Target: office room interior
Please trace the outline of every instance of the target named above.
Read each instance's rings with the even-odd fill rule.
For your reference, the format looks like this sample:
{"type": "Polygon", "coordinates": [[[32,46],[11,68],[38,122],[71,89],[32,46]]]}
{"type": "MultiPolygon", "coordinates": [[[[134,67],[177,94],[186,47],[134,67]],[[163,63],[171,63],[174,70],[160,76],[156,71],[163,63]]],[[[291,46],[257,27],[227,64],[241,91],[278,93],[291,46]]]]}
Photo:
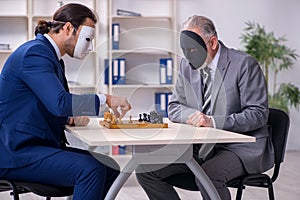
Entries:
{"type": "MultiPolygon", "coordinates": [[[[72,87],[74,82],[83,83],[84,87],[73,87],[74,91],[79,93],[95,91],[91,85],[96,84],[97,91],[106,92],[118,91],[123,95],[134,93],[138,94],[132,101],[132,106],[137,109],[131,113],[138,118],[138,113],[151,110],[154,106],[145,104],[151,104],[154,98],[153,93],[164,91],[165,87],[144,89],[136,88],[108,87],[104,82],[104,61],[109,55],[109,42],[111,38],[109,30],[109,14],[115,15],[117,9],[123,9],[140,13],[144,16],[160,16],[171,15],[171,21],[175,23],[174,30],[179,31],[183,22],[192,15],[202,15],[212,19],[216,27],[219,39],[227,46],[241,50],[245,49],[240,37],[245,33],[246,22],[254,22],[264,26],[267,32],[274,32],[276,37],[284,36],[287,40],[284,44],[300,55],[300,44],[299,40],[300,30],[300,11],[300,1],[296,0],[228,0],[224,1],[218,0],[79,0],[75,1],[69,0],[58,1],[54,0],[0,0],[0,45],[9,43],[12,50],[16,49],[18,45],[33,37],[32,31],[38,16],[47,16],[47,21],[61,3],[68,3],[73,2],[85,4],[89,7],[94,7],[99,17],[95,49],[96,53],[93,53],[72,68],[74,59],[66,58],[69,64],[66,68],[66,75],[72,87]],[[152,96],[147,96],[149,90],[152,96]],[[174,1],[177,5],[171,5],[174,1]],[[26,16],[29,11],[30,15],[26,16]]],[[[289,106],[290,127],[287,142],[285,159],[281,167],[279,177],[274,184],[275,199],[298,200],[300,193],[298,189],[300,174],[299,170],[300,164],[300,136],[299,132],[300,126],[300,117],[299,108],[289,106]]],[[[145,193],[138,184],[134,176],[131,176],[119,193],[116,199],[129,199],[144,200],[148,199],[145,193]]],[[[300,57],[297,57],[292,69],[281,71],[277,77],[277,83],[290,82],[300,89],[300,57]]],[[[130,76],[131,81],[139,82],[143,79],[149,82],[159,82],[159,73],[154,73],[154,77],[148,77],[149,71],[136,70],[130,76]]],[[[243,199],[268,199],[267,190],[248,187],[244,192],[243,199]]],[[[181,199],[201,199],[200,193],[178,189],[181,199]]],[[[0,70],[11,51],[0,50],[0,70]]],[[[30,200],[45,199],[34,194],[23,194],[20,198],[30,200]]],[[[85,144],[68,135],[72,145],[87,148],[85,144]]],[[[9,192],[0,192],[0,200],[11,199],[9,192]]],[[[115,157],[123,166],[127,158],[120,155],[115,157]]],[[[236,189],[230,189],[234,200],[236,189]]],[[[272,81],[275,75],[270,71],[269,76],[272,81]]],[[[54,199],[68,199],[65,197],[56,197],[54,199]]],[[[145,64],[141,69],[147,68],[145,64]]]]}

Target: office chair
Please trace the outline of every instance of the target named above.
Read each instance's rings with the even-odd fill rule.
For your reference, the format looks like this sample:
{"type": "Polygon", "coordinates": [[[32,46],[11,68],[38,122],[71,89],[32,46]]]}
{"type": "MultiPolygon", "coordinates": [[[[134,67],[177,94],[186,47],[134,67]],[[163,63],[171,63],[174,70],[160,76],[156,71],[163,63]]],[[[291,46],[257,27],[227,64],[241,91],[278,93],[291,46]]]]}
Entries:
{"type": "MultiPolygon", "coordinates": [[[[278,109],[270,108],[269,111],[269,116],[268,120],[269,130],[274,148],[275,161],[273,169],[273,174],[270,176],[266,174],[262,173],[258,174],[251,174],[239,177],[230,181],[227,183],[228,187],[237,188],[236,200],[241,200],[242,196],[243,189],[247,186],[259,187],[268,188],[269,196],[269,200],[274,200],[273,182],[276,180],[279,174],[280,166],[284,159],[285,152],[290,120],[288,115],[284,112],[278,109]]],[[[176,187],[192,191],[197,191],[199,190],[195,182],[195,176],[191,173],[182,174],[174,175],[165,179],[166,182],[176,187]]]]}
{"type": "Polygon", "coordinates": [[[62,187],[47,185],[35,183],[18,181],[4,180],[0,180],[0,192],[11,191],[10,194],[13,198],[15,200],[19,200],[19,194],[27,193],[31,192],[40,196],[46,197],[46,200],[51,200],[51,197],[62,197],[71,196],[73,193],[73,187],[62,187]]]}

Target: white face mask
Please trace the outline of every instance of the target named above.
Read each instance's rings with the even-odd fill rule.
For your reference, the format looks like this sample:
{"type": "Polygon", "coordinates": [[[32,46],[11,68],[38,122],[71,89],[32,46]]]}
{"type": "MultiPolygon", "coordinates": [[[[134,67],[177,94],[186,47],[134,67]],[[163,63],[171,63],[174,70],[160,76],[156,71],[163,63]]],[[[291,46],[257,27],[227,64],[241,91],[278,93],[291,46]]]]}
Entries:
{"type": "Polygon", "coordinates": [[[93,50],[92,40],[94,39],[95,35],[95,29],[91,27],[87,26],[82,26],[82,27],[79,34],[77,42],[75,46],[73,57],[75,58],[82,59],[89,53],[89,51],[93,50]]]}

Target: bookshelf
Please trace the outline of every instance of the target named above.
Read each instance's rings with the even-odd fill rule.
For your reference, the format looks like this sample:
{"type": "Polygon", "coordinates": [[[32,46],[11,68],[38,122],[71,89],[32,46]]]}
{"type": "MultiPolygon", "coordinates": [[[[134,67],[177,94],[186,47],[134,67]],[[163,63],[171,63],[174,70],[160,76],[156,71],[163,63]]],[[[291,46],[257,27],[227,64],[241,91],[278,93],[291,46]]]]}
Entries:
{"type": "MultiPolygon", "coordinates": [[[[155,93],[170,93],[173,89],[176,81],[177,61],[177,19],[176,10],[177,0],[107,0],[107,54],[105,57],[107,63],[104,66],[106,73],[106,90],[108,94],[128,97],[129,101],[133,106],[125,118],[130,115],[134,118],[138,118],[139,114],[149,112],[156,109],[155,93]],[[160,58],[173,58],[172,69],[173,82],[170,84],[160,84],[160,58]],[[114,74],[117,68],[113,64],[115,59],[121,59],[125,59],[125,84],[113,84],[114,74]],[[112,24],[119,24],[118,41],[118,48],[114,48],[114,35],[115,31],[112,24]],[[142,16],[117,15],[118,9],[137,13],[142,16]]],[[[116,152],[120,152],[120,147],[111,146],[110,150],[110,154],[116,156],[116,152]]],[[[125,146],[127,155],[130,154],[131,146],[125,146]]]]}
{"type": "Polygon", "coordinates": [[[133,107],[129,114],[135,117],[144,112],[148,113],[156,108],[155,93],[170,93],[174,87],[176,80],[177,63],[178,63],[176,54],[177,50],[177,20],[176,10],[177,0],[130,0],[107,0],[108,16],[108,47],[107,56],[108,64],[105,65],[107,72],[107,90],[108,94],[127,96],[133,107]],[[172,58],[172,78],[173,80],[171,84],[162,84],[160,81],[160,58],[172,58]],[[113,84],[114,70],[113,60],[123,58],[126,60],[125,75],[126,84],[113,84]],[[119,48],[115,49],[113,40],[114,36],[114,31],[113,24],[119,24],[119,35],[118,33],[119,48]],[[117,15],[117,9],[134,12],[142,15],[138,16],[117,15]],[[148,9],[152,7],[156,9],[148,9]]]}

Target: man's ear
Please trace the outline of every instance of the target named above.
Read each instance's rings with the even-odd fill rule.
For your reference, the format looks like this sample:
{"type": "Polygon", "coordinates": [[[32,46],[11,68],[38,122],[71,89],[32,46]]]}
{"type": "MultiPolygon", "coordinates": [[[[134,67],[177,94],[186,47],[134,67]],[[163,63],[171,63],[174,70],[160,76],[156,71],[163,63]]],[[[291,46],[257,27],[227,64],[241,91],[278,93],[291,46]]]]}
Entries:
{"type": "Polygon", "coordinates": [[[66,22],[66,23],[63,27],[63,29],[67,35],[74,33],[73,32],[74,27],[70,22],[66,22]]]}
{"type": "Polygon", "coordinates": [[[211,41],[211,47],[214,51],[217,47],[218,41],[218,39],[216,36],[212,36],[211,41]]]}

